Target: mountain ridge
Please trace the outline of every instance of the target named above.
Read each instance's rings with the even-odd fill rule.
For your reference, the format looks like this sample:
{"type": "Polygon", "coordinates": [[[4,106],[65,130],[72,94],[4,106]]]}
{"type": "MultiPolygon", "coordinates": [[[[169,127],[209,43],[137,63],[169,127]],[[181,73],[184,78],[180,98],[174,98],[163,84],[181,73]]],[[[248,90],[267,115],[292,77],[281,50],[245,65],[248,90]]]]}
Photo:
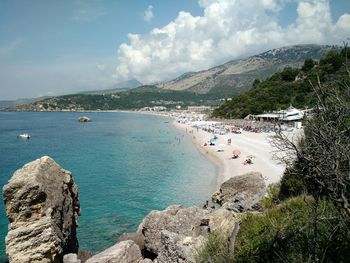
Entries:
{"type": "Polygon", "coordinates": [[[24,105],[16,106],[15,110],[22,111],[97,110],[138,109],[144,107],[163,106],[174,109],[178,104],[184,107],[192,105],[202,105],[217,106],[221,105],[223,100],[234,97],[250,89],[255,80],[263,80],[271,77],[274,73],[279,72],[288,67],[301,67],[307,58],[318,60],[329,51],[341,49],[334,46],[311,45],[304,45],[284,47],[270,50],[260,54],[243,59],[230,61],[205,71],[185,73],[169,82],[157,85],[146,85],[125,90],[101,90],[94,93],[79,93],[55,97],[24,105]]]}
{"type": "Polygon", "coordinates": [[[270,76],[274,73],[288,66],[295,67],[301,66],[306,58],[318,59],[327,53],[330,49],[338,49],[338,47],[329,45],[324,45],[308,44],[306,45],[300,45],[288,46],[269,50],[260,54],[241,59],[231,60],[221,65],[216,66],[209,69],[196,72],[185,73],[172,80],[158,84],[157,87],[162,89],[177,90],[188,90],[199,94],[216,93],[221,93],[224,97],[236,95],[250,87],[255,79],[264,79],[270,76]]]}

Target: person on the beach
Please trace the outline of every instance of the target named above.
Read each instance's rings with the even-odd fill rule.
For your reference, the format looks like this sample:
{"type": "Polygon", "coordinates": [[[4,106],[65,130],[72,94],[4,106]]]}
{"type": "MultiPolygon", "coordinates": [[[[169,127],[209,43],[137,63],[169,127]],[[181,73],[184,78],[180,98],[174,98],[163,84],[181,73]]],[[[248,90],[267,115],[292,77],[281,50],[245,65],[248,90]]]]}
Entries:
{"type": "Polygon", "coordinates": [[[252,164],[252,162],[251,158],[247,158],[244,162],[243,164],[245,165],[250,164],[252,164]]]}
{"type": "Polygon", "coordinates": [[[209,203],[207,199],[203,205],[203,209],[207,209],[209,205],[209,203]]]}

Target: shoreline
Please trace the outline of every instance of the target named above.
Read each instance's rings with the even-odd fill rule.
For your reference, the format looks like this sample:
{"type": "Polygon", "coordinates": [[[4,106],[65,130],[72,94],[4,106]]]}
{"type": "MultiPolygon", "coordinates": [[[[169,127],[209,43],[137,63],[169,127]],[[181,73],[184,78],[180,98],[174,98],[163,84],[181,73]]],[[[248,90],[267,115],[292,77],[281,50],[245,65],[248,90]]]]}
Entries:
{"type": "MultiPolygon", "coordinates": [[[[214,154],[209,154],[209,152],[204,148],[202,146],[194,135],[188,133],[188,129],[192,129],[193,128],[188,125],[183,125],[179,124],[176,120],[173,120],[172,124],[175,128],[184,132],[187,136],[191,136],[191,140],[193,144],[197,149],[207,160],[211,162],[216,166],[217,170],[216,180],[216,184],[215,188],[218,189],[224,180],[225,163],[219,158],[214,154]]],[[[198,131],[194,134],[198,135],[198,131]]]]}
{"type": "Polygon", "coordinates": [[[191,141],[200,152],[200,153],[204,155],[208,161],[212,162],[218,169],[216,190],[218,190],[221,184],[225,181],[235,176],[241,175],[250,172],[261,172],[267,186],[268,185],[279,182],[283,175],[285,168],[285,166],[273,159],[274,148],[270,144],[267,139],[272,134],[243,131],[242,134],[236,134],[230,133],[223,135],[219,135],[215,146],[209,146],[209,141],[212,134],[199,128],[197,129],[188,124],[180,123],[174,119],[173,124],[174,127],[185,132],[187,136],[191,136],[191,141]],[[232,151],[238,148],[241,152],[239,159],[232,159],[232,151]],[[253,156],[252,160],[254,164],[244,165],[244,160],[251,155],[253,156]],[[232,143],[230,145],[226,142],[231,139],[232,143]],[[218,151],[218,147],[222,148],[222,151],[218,151]],[[207,142],[207,146],[203,145],[207,142]]]}

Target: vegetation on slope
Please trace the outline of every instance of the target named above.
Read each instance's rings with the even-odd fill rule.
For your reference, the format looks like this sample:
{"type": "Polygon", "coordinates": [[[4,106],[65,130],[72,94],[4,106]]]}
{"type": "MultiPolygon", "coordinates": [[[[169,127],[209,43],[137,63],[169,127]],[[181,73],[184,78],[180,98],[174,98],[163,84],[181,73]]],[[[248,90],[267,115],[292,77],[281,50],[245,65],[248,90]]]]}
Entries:
{"type": "MultiPolygon", "coordinates": [[[[312,118],[306,120],[304,137],[296,144],[292,142],[282,133],[277,133],[273,141],[278,148],[286,153],[281,159],[288,167],[279,186],[271,186],[268,197],[261,201],[266,210],[262,213],[248,213],[243,216],[239,233],[236,238],[234,251],[220,250],[215,251],[209,248],[214,245],[224,248],[227,241],[224,236],[210,238],[207,244],[199,251],[198,262],[315,262],[348,262],[350,255],[350,112],[350,70],[349,63],[338,64],[339,56],[330,53],[320,65],[328,65],[328,70],[338,73],[333,75],[333,79],[325,84],[316,85],[314,91],[316,99],[315,104],[317,109],[312,118]],[[334,62],[329,64],[329,59],[334,62]]],[[[303,66],[313,69],[310,60],[303,66]]],[[[341,59],[345,58],[348,50],[344,50],[341,59]]]]}
{"type": "Polygon", "coordinates": [[[169,108],[174,108],[178,105],[185,106],[202,104],[209,105],[216,105],[220,102],[216,99],[212,99],[207,95],[202,95],[187,91],[176,91],[159,89],[153,86],[145,86],[138,88],[112,94],[77,94],[48,98],[29,105],[21,105],[16,109],[25,110],[60,110],[64,109],[77,110],[104,110],[127,109],[139,109],[144,107],[165,106],[169,108]]]}
{"type": "Polygon", "coordinates": [[[256,80],[250,90],[240,95],[233,98],[214,111],[214,117],[235,118],[243,118],[249,114],[257,114],[269,111],[278,110],[286,108],[291,104],[296,107],[314,107],[317,102],[315,95],[314,86],[318,85],[318,77],[323,84],[327,85],[337,81],[342,81],[346,70],[344,66],[345,58],[345,48],[342,52],[330,51],[326,56],[322,57],[318,63],[310,59],[305,60],[303,67],[301,69],[288,67],[272,76],[264,81],[256,80]]]}
{"type": "Polygon", "coordinates": [[[285,47],[270,50],[266,52],[243,59],[234,60],[207,70],[184,74],[178,78],[158,85],[161,88],[176,90],[186,90],[201,94],[205,94],[209,93],[214,96],[220,95],[222,99],[235,96],[249,89],[255,79],[266,79],[276,72],[288,66],[295,67],[301,66],[306,58],[319,59],[323,56],[330,50],[339,48],[334,46],[312,45],[297,45],[293,46],[285,47]]]}

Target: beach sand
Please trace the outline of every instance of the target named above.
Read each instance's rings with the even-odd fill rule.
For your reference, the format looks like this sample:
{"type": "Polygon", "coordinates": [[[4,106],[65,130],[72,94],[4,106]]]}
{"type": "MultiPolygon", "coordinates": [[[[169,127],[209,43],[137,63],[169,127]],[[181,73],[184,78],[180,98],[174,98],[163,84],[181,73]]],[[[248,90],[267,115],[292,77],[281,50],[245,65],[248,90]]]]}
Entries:
{"type": "Polygon", "coordinates": [[[218,135],[218,139],[215,146],[209,146],[209,141],[213,134],[203,130],[194,128],[188,124],[184,124],[174,121],[175,127],[184,131],[191,137],[193,142],[198,148],[208,159],[216,164],[219,170],[217,183],[217,188],[225,181],[232,177],[254,171],[261,172],[267,185],[274,183],[279,182],[286,167],[273,158],[273,153],[275,150],[270,144],[267,139],[273,133],[256,133],[244,131],[240,134],[235,134],[231,133],[224,135],[218,135]],[[239,159],[232,159],[232,151],[238,148],[241,152],[239,159]],[[253,155],[253,164],[247,165],[243,164],[247,156],[253,155]],[[231,145],[228,145],[228,139],[231,138],[231,145]],[[223,151],[218,152],[219,148],[223,148],[223,151]],[[207,146],[203,145],[207,142],[207,146]],[[221,147],[218,145],[225,145],[221,147]]]}

